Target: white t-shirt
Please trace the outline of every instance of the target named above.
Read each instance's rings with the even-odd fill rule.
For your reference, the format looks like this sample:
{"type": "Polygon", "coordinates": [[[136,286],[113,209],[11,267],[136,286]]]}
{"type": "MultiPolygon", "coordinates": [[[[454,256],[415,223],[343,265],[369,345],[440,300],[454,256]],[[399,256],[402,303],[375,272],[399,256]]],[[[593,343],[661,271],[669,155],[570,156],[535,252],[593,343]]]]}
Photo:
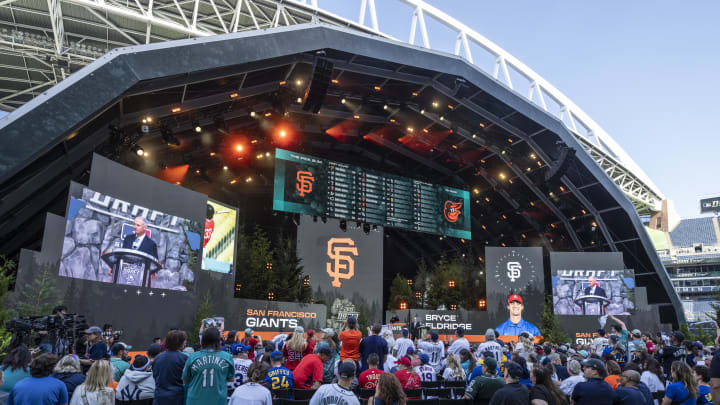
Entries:
{"type": "Polygon", "coordinates": [[[424,341],[420,341],[418,344],[418,348],[420,349],[429,356],[428,364],[433,367],[438,374],[442,368],[442,360],[444,357],[444,344],[441,342],[424,341]]]}
{"type": "Polygon", "coordinates": [[[390,373],[392,373],[392,369],[396,366],[395,361],[397,361],[397,357],[396,359],[391,353],[388,353],[386,360],[383,366],[385,372],[390,373]]]}
{"type": "Polygon", "coordinates": [[[580,375],[572,376],[562,381],[560,385],[560,389],[569,397],[571,397],[575,386],[580,382],[584,382],[585,380],[584,376],[580,375]]]}
{"type": "Polygon", "coordinates": [[[501,364],[501,361],[503,353],[503,349],[501,345],[494,340],[488,340],[479,345],[476,354],[477,358],[479,359],[483,358],[484,353],[488,352],[492,353],[493,356],[498,364],[501,364]]]}
{"type": "Polygon", "coordinates": [[[468,341],[466,338],[462,337],[454,341],[447,351],[447,354],[453,354],[459,357],[458,355],[461,350],[464,349],[470,350],[470,346],[468,341]]]}
{"type": "Polygon", "coordinates": [[[641,382],[645,383],[648,387],[651,392],[665,391],[665,387],[660,380],[657,375],[649,371],[643,371],[641,375],[641,382]]]}
{"type": "Polygon", "coordinates": [[[597,337],[593,339],[592,346],[594,351],[599,355],[601,355],[604,349],[608,347],[609,347],[608,339],[603,337],[597,337]]]}
{"type": "Polygon", "coordinates": [[[283,345],[287,338],[287,334],[283,333],[282,333],[273,337],[272,342],[274,345],[274,350],[279,351],[283,350],[278,346],[282,343],[283,345]]]}
{"type": "Polygon", "coordinates": [[[360,405],[358,398],[353,392],[342,387],[337,384],[327,384],[320,386],[311,399],[309,405],[360,405]]]}
{"type": "Polygon", "coordinates": [[[437,381],[435,368],[427,364],[415,367],[414,366],[414,370],[420,377],[421,381],[425,382],[432,381],[437,381]]]}
{"type": "Polygon", "coordinates": [[[443,379],[446,381],[464,381],[465,379],[465,373],[463,369],[459,368],[457,373],[453,372],[454,371],[450,368],[445,368],[445,369],[443,373],[443,379]]]}
{"type": "Polygon", "coordinates": [[[254,382],[248,382],[235,389],[227,405],[272,405],[272,397],[270,391],[266,388],[259,384],[254,382]]]}
{"type": "Polygon", "coordinates": [[[247,375],[249,367],[253,364],[253,361],[248,359],[234,358],[233,359],[235,371],[235,381],[227,383],[229,390],[236,389],[240,386],[247,382],[247,375]]]}
{"type": "Polygon", "coordinates": [[[408,338],[402,337],[396,340],[393,350],[397,350],[397,357],[399,358],[405,356],[406,352],[409,347],[414,347],[414,345],[413,341],[408,338]]]}

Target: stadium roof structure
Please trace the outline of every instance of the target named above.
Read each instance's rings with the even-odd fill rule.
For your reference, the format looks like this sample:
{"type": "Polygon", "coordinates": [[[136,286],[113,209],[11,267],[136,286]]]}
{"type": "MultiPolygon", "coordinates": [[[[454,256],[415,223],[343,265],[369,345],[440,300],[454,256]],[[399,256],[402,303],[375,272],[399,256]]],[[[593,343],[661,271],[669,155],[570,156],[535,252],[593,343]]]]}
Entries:
{"type": "Polygon", "coordinates": [[[306,0],[128,0],[0,0],[0,110],[12,111],[114,48],[188,38],[264,29],[318,21],[388,38],[393,38],[381,30],[380,23],[391,19],[394,26],[409,26],[409,43],[413,44],[418,36],[424,48],[439,49],[439,32],[448,30],[456,36],[454,52],[543,109],[556,115],[606,173],[629,197],[641,215],[657,212],[664,197],[661,191],[632,159],[596,122],[559,90],[508,52],[448,14],[420,0],[361,0],[356,14],[339,15],[322,7],[332,1],[306,0]],[[398,9],[407,9],[407,15],[398,15],[398,9]]]}
{"type": "Polygon", "coordinates": [[[69,181],[86,182],[93,151],[150,174],[185,164],[189,169],[177,183],[221,200],[243,193],[272,193],[272,164],[265,158],[278,146],[472,191],[472,241],[445,238],[432,243],[394,231],[392,248],[412,259],[443,248],[479,256],[485,246],[543,246],[549,251],[622,251],[627,266],[635,270],[637,285],[647,287],[649,303],[659,305],[662,322],[676,324],[684,318],[680,302],[633,205],[562,122],[460,57],[332,25],[314,23],[122,48],[111,51],[14,111],[0,125],[3,147],[0,154],[0,253],[11,253],[38,240],[47,210],[63,213],[69,181]],[[327,91],[317,113],[303,109],[305,91],[321,79],[313,67],[322,63],[332,65],[327,91]],[[237,157],[231,153],[236,134],[241,134],[257,155],[237,157]],[[275,130],[284,125],[292,135],[288,141],[278,139],[275,130]],[[137,156],[140,146],[149,156],[137,156]]]}

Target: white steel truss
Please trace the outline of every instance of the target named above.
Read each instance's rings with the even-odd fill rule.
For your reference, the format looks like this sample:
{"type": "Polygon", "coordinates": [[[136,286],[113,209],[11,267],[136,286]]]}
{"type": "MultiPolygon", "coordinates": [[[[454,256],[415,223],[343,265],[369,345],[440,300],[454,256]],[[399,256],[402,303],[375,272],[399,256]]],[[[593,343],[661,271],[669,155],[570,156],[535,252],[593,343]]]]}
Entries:
{"type": "Polygon", "coordinates": [[[419,30],[421,45],[431,50],[432,26],[425,20],[430,19],[457,34],[454,49],[445,50],[464,58],[509,88],[519,93],[548,113],[555,115],[580,141],[587,151],[634,203],[641,214],[658,211],[663,195],[658,188],[623,149],[593,120],[566,96],[526,65],[491,41],[454,18],[421,0],[361,0],[358,15],[340,15],[324,10],[318,0],[0,0],[0,109],[11,111],[113,48],[134,45],[312,22],[322,22],[349,27],[380,36],[393,38],[380,29],[378,15],[392,12],[393,21],[399,24],[406,20],[409,25],[409,43],[414,44],[419,30]],[[407,20],[397,15],[397,5],[409,6],[407,20]],[[479,61],[491,61],[486,66],[479,61]]]}

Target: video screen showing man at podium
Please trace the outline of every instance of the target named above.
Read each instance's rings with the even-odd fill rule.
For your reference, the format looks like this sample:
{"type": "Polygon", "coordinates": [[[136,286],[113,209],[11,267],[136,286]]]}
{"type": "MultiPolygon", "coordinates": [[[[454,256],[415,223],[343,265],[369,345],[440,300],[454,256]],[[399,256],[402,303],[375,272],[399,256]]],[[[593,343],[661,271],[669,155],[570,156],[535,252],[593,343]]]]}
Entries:
{"type": "Polygon", "coordinates": [[[65,235],[59,270],[61,276],[139,287],[147,287],[183,291],[193,290],[196,268],[200,261],[200,250],[202,245],[201,226],[199,222],[171,215],[103,194],[73,182],[70,191],[65,235]]]}
{"type": "Polygon", "coordinates": [[[553,298],[554,304],[554,313],[560,315],[592,315],[596,316],[609,315],[629,315],[634,309],[634,272],[628,269],[618,270],[577,270],[560,269],[552,271],[553,298]]]}

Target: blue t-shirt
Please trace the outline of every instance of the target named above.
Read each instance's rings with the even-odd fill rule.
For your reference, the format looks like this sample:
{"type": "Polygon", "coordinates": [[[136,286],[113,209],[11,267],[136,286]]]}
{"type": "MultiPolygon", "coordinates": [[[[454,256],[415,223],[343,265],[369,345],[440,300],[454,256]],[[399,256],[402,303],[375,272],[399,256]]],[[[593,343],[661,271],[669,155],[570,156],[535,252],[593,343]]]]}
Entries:
{"type": "Polygon", "coordinates": [[[387,341],[379,335],[371,335],[363,339],[362,339],[359,346],[359,350],[361,354],[361,367],[360,371],[363,371],[369,368],[367,363],[367,359],[372,352],[378,355],[380,364],[384,364],[384,356],[388,354],[388,348],[387,341]]]}
{"type": "Polygon", "coordinates": [[[183,398],[184,392],[184,388],[182,380],[182,375],[184,367],[188,357],[186,354],[178,351],[165,351],[158,355],[154,360],[152,364],[152,371],[156,386],[155,393],[155,398],[183,398]]]}
{"type": "Polygon", "coordinates": [[[647,400],[639,389],[635,388],[626,387],[618,386],[614,392],[614,399],[616,403],[620,403],[626,405],[647,405],[647,400]]]}
{"type": "Polygon", "coordinates": [[[29,367],[24,368],[20,367],[14,370],[12,370],[10,366],[2,367],[4,378],[3,377],[4,382],[0,389],[2,391],[6,392],[10,392],[15,384],[20,381],[26,378],[30,377],[29,367]]]}
{"type": "Polygon", "coordinates": [[[7,405],[55,405],[68,403],[68,394],[65,384],[58,380],[49,376],[37,378],[32,377],[22,380],[15,384],[8,397],[7,405]]]}
{"type": "Polygon", "coordinates": [[[281,389],[290,389],[294,388],[294,383],[292,371],[284,367],[280,366],[270,368],[267,375],[264,380],[265,384],[272,390],[281,389]]]}
{"type": "Polygon", "coordinates": [[[106,345],[101,341],[100,341],[89,348],[88,354],[88,358],[92,360],[98,360],[103,359],[108,357],[108,349],[106,345]]]}
{"type": "Polygon", "coordinates": [[[575,387],[572,394],[572,398],[576,405],[613,405],[613,389],[608,383],[601,379],[597,378],[591,378],[584,382],[579,382],[575,387]]]}
{"type": "Polygon", "coordinates": [[[669,385],[668,386],[665,392],[665,396],[682,405],[695,405],[696,401],[695,397],[687,395],[690,394],[682,382],[676,382],[669,385]],[[686,398],[687,398],[684,402],[679,402],[686,398]]]}
{"type": "Polygon", "coordinates": [[[515,324],[508,319],[507,321],[503,323],[495,329],[495,332],[501,336],[519,336],[523,332],[527,332],[534,337],[541,336],[539,329],[531,323],[521,319],[519,323],[515,324]]]}
{"type": "Polygon", "coordinates": [[[713,405],[709,386],[701,385],[702,386],[698,386],[698,394],[697,405],[713,405]]]}

